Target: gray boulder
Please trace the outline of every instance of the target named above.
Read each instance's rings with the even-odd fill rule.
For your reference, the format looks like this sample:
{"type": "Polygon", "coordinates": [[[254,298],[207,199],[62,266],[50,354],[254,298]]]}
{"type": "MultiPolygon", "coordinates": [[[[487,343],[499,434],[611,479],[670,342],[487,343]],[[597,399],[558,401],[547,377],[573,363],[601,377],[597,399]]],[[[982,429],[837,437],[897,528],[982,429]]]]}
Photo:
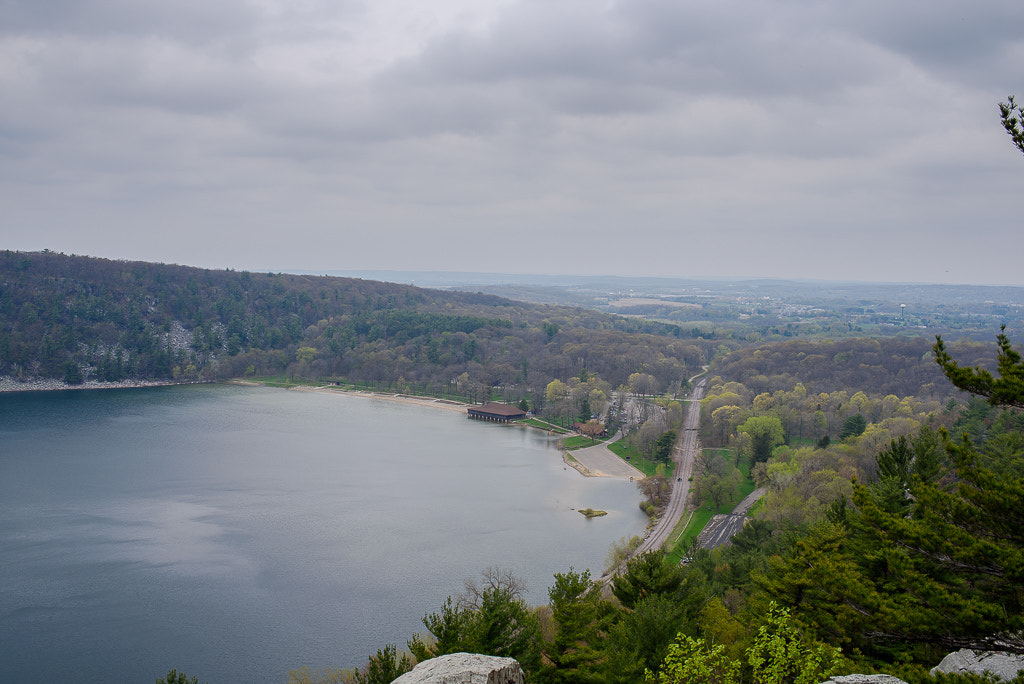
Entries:
{"type": "Polygon", "coordinates": [[[874,674],[870,675],[860,674],[849,674],[851,675],[835,676],[830,677],[824,684],[907,684],[902,680],[893,676],[885,674],[874,674]]]}
{"type": "Polygon", "coordinates": [[[524,673],[515,659],[464,653],[457,653],[437,657],[420,663],[411,671],[397,678],[392,684],[524,684],[524,673]]]}
{"type": "Polygon", "coordinates": [[[1013,680],[1024,667],[1024,656],[998,652],[976,652],[970,649],[962,649],[948,655],[934,668],[930,671],[933,675],[938,672],[947,673],[968,673],[981,675],[988,672],[1000,680],[1007,681],[1013,680]]]}

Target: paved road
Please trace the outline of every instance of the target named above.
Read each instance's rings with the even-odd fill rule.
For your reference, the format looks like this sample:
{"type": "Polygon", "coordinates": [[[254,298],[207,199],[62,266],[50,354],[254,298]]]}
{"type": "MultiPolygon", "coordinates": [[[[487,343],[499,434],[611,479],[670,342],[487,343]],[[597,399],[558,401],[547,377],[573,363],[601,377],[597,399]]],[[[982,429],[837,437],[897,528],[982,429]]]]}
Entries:
{"type": "Polygon", "coordinates": [[[767,490],[765,487],[761,487],[754,490],[743,499],[733,510],[730,514],[737,515],[743,515],[745,516],[750,509],[760,498],[764,496],[767,490]]]}
{"type": "Polygon", "coordinates": [[[746,514],[750,508],[765,492],[764,487],[755,490],[736,506],[730,514],[714,515],[699,535],[696,542],[699,547],[710,549],[729,544],[732,537],[740,532],[747,519],[746,514]]]}
{"type": "MultiPolygon", "coordinates": [[[[607,443],[598,443],[596,445],[571,451],[572,457],[578,461],[586,470],[585,474],[590,476],[607,477],[626,479],[641,479],[645,477],[642,471],[632,465],[607,448],[607,443]]],[[[621,438],[621,432],[611,441],[621,438]]]]}
{"type": "Polygon", "coordinates": [[[655,527],[636,551],[638,555],[650,550],[662,548],[684,512],[689,492],[689,481],[698,445],[697,437],[700,418],[700,401],[704,394],[707,378],[702,378],[696,384],[687,403],[687,411],[682,432],[673,450],[673,458],[676,463],[675,475],[677,479],[673,486],[669,504],[655,527]]]}

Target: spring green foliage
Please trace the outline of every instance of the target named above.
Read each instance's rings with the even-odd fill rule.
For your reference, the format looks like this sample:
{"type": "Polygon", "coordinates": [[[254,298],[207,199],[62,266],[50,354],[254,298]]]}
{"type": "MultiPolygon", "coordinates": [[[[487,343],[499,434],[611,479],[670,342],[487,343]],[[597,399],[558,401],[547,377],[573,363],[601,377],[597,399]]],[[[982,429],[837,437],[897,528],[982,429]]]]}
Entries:
{"type": "MultiPolygon", "coordinates": [[[[758,628],[757,635],[745,654],[754,684],[815,684],[838,672],[842,662],[841,650],[807,638],[794,623],[789,610],[772,603],[769,607],[766,622],[758,628]]],[[[650,684],[737,684],[741,681],[741,662],[730,657],[723,645],[715,645],[682,634],[669,648],[661,669],[656,676],[648,668],[645,679],[650,684]]]]}
{"type": "MultiPolygon", "coordinates": [[[[86,381],[163,380],[194,381],[250,376],[284,375],[310,379],[333,379],[485,402],[494,388],[502,388],[504,401],[517,402],[529,393],[537,409],[545,386],[558,375],[581,376],[582,359],[597,372],[614,387],[624,383],[644,358],[660,387],[677,387],[687,368],[703,364],[703,351],[696,343],[681,344],[679,327],[566,307],[533,305],[478,293],[431,291],[403,285],[346,278],[210,270],[163,264],[117,261],[59,254],[0,251],[0,374],[23,380],[50,378],[77,382],[73,362],[86,381]]],[[[576,416],[585,399],[599,413],[604,396],[588,394],[566,416],[576,416]]]]}
{"type": "Polygon", "coordinates": [[[623,537],[611,544],[606,555],[605,564],[605,570],[609,572],[613,570],[621,563],[627,560],[636,548],[637,549],[643,540],[638,534],[631,537],[623,537]]]}
{"type": "Polygon", "coordinates": [[[353,684],[355,676],[353,670],[330,667],[311,669],[307,666],[289,671],[286,684],[353,684]]]}
{"type": "Polygon", "coordinates": [[[668,646],[667,654],[661,669],[656,675],[650,670],[646,671],[645,681],[651,684],[740,684],[740,662],[727,656],[725,647],[721,644],[713,645],[708,643],[703,639],[694,639],[685,635],[679,635],[678,639],[668,646]]]}
{"type": "Polygon", "coordinates": [[[750,436],[750,452],[749,456],[751,464],[767,461],[771,456],[773,449],[784,442],[784,430],[782,422],[777,416],[770,415],[752,416],[736,429],[739,432],[750,436]]]}
{"type": "Polygon", "coordinates": [[[695,503],[699,505],[709,502],[715,506],[715,513],[719,512],[722,504],[731,501],[738,504],[737,495],[743,483],[743,476],[740,470],[734,466],[728,452],[717,450],[702,450],[695,460],[693,468],[694,478],[692,489],[695,503]]]}
{"type": "MultiPolygon", "coordinates": [[[[770,493],[760,514],[724,548],[694,550],[687,566],[668,565],[658,552],[634,557],[612,581],[610,597],[591,581],[589,572],[558,573],[549,592],[550,622],[542,639],[536,614],[522,602],[520,587],[501,573],[488,575],[484,585],[423,618],[432,639],[413,638],[409,646],[418,659],[463,650],[516,657],[527,669],[530,681],[546,683],[712,682],[718,684],[801,684],[822,681],[841,666],[848,671],[889,671],[915,682],[948,651],[960,648],[1024,650],[1024,416],[1003,408],[1024,400],[1007,380],[1019,372],[1020,361],[1004,338],[1000,339],[1002,375],[978,384],[979,369],[949,372],[953,381],[988,393],[965,406],[844,392],[810,395],[800,388],[748,397],[752,412],[726,426],[730,431],[745,426],[751,452],[755,432],[768,436],[768,446],[778,441],[775,428],[759,429],[780,422],[789,436],[806,427],[808,442],[820,433],[806,417],[820,412],[834,428],[858,414],[871,417],[863,432],[825,450],[806,445],[772,446],[759,474],[770,493]],[[786,500],[815,513],[801,517],[775,515],[786,500]],[[843,661],[840,649],[856,661],[843,661]]],[[[740,382],[723,382],[714,402],[744,393],[740,382]]],[[[630,546],[624,539],[613,551],[613,565],[624,558],[630,546]]],[[[937,345],[936,356],[944,370],[958,367],[943,358],[937,345]]]]}
{"type": "Polygon", "coordinates": [[[748,652],[748,662],[752,669],[754,684],[816,684],[837,673],[842,661],[840,649],[805,638],[793,622],[789,610],[772,603],[769,608],[767,622],[759,628],[753,645],[748,652]]]}

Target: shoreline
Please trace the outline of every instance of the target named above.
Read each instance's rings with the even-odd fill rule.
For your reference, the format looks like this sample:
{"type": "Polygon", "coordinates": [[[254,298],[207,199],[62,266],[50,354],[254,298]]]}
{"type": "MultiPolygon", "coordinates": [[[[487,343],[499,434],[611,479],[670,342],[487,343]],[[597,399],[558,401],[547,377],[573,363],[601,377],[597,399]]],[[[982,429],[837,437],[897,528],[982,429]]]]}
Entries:
{"type": "Polygon", "coordinates": [[[462,412],[464,413],[470,404],[447,399],[432,397],[426,397],[397,393],[381,393],[364,390],[356,390],[330,385],[323,386],[299,386],[287,389],[293,389],[343,394],[367,398],[371,398],[443,409],[462,412]]]}
{"type": "MultiPolygon", "coordinates": [[[[54,379],[38,379],[26,382],[20,382],[9,376],[0,376],[0,393],[111,389],[128,389],[193,384],[198,384],[194,382],[153,381],[127,381],[113,382],[87,381],[77,385],[73,385],[54,379]]],[[[303,391],[334,393],[415,405],[464,413],[471,404],[449,399],[351,389],[330,385],[296,385],[291,387],[276,387],[280,389],[303,391]]],[[[561,450],[561,456],[565,465],[572,468],[585,477],[613,477],[599,471],[595,472],[579,461],[569,451],[561,450]]],[[[261,382],[248,381],[243,379],[234,379],[219,382],[225,384],[248,386],[275,387],[261,382]]],[[[203,384],[219,384],[215,382],[203,384]]]]}
{"type": "MultiPolygon", "coordinates": [[[[335,393],[409,404],[455,411],[462,413],[472,404],[447,399],[428,397],[421,397],[397,393],[381,393],[364,390],[355,390],[329,385],[324,386],[298,386],[286,388],[291,390],[331,392],[335,393]]],[[[583,463],[578,460],[572,452],[559,448],[561,458],[565,466],[572,468],[584,477],[593,478],[603,478],[626,479],[626,476],[606,474],[600,471],[594,472],[583,463]]],[[[243,381],[227,381],[231,383],[255,386],[259,386],[263,383],[243,381]]],[[[526,425],[527,428],[542,429],[535,426],[526,425]]]]}
{"type": "Polygon", "coordinates": [[[23,382],[9,376],[0,376],[0,392],[12,393],[17,392],[30,392],[80,390],[141,388],[190,384],[199,384],[194,382],[154,381],[127,380],[118,382],[88,381],[74,385],[55,379],[39,379],[23,382]]]}

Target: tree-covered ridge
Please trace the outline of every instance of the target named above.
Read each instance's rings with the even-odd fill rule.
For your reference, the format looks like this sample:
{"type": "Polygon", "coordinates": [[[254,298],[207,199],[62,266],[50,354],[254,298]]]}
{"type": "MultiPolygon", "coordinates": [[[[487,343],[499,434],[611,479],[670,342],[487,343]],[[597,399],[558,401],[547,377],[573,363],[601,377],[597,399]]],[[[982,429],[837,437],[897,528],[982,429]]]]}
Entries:
{"type": "Polygon", "coordinates": [[[663,387],[679,386],[686,368],[701,364],[705,351],[694,343],[680,343],[676,327],[565,307],[530,305],[479,293],[435,291],[396,284],[347,278],[212,270],[172,265],[117,261],[52,253],[0,253],[0,374],[22,379],[53,378],[75,383],[85,380],[160,379],[193,380],[287,373],[315,379],[343,378],[430,393],[460,382],[463,393],[483,395],[489,387],[515,385],[520,396],[557,378],[576,374],[588,367],[618,386],[634,372],[654,373],[663,387]]]}
{"type": "MultiPolygon", "coordinates": [[[[716,363],[716,372],[726,379],[741,382],[756,393],[771,392],[792,388],[798,381],[812,392],[831,392],[854,389],[882,395],[915,396],[924,398],[947,397],[955,393],[935,363],[930,341],[921,337],[883,337],[812,341],[796,340],[739,349],[724,356],[716,363]]],[[[990,344],[961,341],[954,346],[957,356],[971,365],[995,368],[996,359],[990,344]]]]}

